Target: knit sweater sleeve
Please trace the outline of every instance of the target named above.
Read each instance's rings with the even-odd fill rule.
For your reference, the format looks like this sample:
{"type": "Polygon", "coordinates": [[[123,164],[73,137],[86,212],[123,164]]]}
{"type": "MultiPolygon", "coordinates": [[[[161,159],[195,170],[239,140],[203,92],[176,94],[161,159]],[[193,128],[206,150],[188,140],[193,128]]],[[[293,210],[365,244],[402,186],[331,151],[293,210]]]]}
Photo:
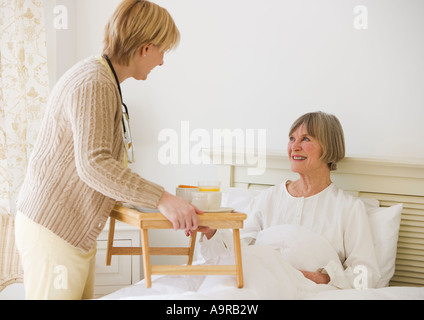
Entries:
{"type": "Polygon", "coordinates": [[[108,197],[117,200],[151,208],[156,208],[164,189],[157,185],[144,179],[124,166],[117,156],[117,145],[122,151],[122,132],[117,118],[120,114],[117,110],[116,88],[110,83],[98,81],[89,81],[80,85],[71,95],[69,114],[73,132],[74,142],[75,162],[78,174],[83,181],[92,188],[108,197]]]}

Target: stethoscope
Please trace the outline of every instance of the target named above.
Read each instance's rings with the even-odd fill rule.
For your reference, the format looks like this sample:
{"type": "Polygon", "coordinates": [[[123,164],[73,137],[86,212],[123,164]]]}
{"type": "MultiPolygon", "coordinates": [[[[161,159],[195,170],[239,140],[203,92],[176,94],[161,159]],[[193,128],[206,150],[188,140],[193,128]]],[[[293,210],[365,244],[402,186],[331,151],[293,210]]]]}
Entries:
{"type": "MultiPolygon", "coordinates": [[[[114,68],[110,60],[107,55],[103,55],[103,57],[107,62],[109,66],[112,71],[116,81],[120,95],[121,99],[121,103],[124,108],[123,112],[124,111],[127,115],[129,120],[129,116],[128,109],[124,102],[123,103],[122,93],[120,85],[119,80],[116,73],[114,68]]],[[[123,122],[124,134],[126,129],[125,128],[124,122],[123,122]]],[[[123,121],[125,120],[121,120],[123,121]]]]}
{"type": "Polygon", "coordinates": [[[106,60],[115,78],[118,88],[121,99],[121,104],[123,108],[122,123],[123,133],[123,137],[125,146],[125,150],[127,154],[127,159],[129,163],[135,162],[134,161],[133,152],[133,148],[129,124],[129,116],[128,109],[125,103],[123,102],[122,93],[118,77],[112,64],[110,60],[107,55],[103,55],[102,57],[106,60]],[[129,151],[130,151],[130,149],[132,154],[130,158],[129,151]]]}

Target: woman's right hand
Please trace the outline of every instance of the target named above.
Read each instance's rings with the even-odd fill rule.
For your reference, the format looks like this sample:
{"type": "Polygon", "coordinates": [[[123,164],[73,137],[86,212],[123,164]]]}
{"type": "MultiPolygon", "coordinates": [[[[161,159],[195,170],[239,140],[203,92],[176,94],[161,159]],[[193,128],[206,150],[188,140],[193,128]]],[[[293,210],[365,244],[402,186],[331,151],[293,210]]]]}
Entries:
{"type": "Polygon", "coordinates": [[[175,230],[179,230],[184,229],[190,233],[198,228],[199,221],[198,214],[202,214],[203,212],[184,199],[174,196],[169,193],[165,191],[164,192],[159,202],[157,207],[162,214],[172,223],[175,230]]]}
{"type": "Polygon", "coordinates": [[[216,229],[212,229],[208,227],[203,226],[199,226],[197,230],[199,232],[203,233],[209,241],[213,236],[214,236],[217,230],[216,229]]]}

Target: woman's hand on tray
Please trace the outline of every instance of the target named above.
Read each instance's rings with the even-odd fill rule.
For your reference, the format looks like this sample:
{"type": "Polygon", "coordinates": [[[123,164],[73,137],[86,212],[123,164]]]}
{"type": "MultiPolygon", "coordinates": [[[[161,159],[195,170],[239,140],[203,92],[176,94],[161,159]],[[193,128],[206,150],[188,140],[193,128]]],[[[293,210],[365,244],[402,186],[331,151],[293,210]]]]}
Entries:
{"type": "Polygon", "coordinates": [[[190,203],[186,200],[175,196],[171,194],[165,191],[159,201],[158,206],[159,211],[172,223],[175,230],[185,230],[186,234],[190,234],[198,228],[199,224],[199,219],[197,215],[204,213],[202,211],[190,203]]]}

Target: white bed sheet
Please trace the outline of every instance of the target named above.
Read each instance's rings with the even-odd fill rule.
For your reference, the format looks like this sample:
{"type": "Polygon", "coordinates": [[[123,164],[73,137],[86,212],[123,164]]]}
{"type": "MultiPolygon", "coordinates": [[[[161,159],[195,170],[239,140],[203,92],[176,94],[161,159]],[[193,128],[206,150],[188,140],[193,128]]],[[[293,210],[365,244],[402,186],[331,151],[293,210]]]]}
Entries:
{"type": "MultiPolygon", "coordinates": [[[[244,287],[238,290],[235,276],[230,275],[226,276],[160,276],[152,277],[152,288],[147,289],[142,281],[130,287],[122,289],[101,299],[159,299],[163,300],[182,299],[193,299],[197,300],[208,299],[230,300],[289,299],[302,299],[315,294],[323,290],[333,290],[331,286],[320,286],[305,278],[302,273],[289,264],[278,251],[269,246],[249,246],[243,248],[243,261],[244,287]]],[[[234,264],[234,258],[232,254],[225,254],[212,261],[207,262],[220,265],[234,264]]]]}
{"type": "MultiPolygon", "coordinates": [[[[337,299],[424,299],[424,288],[402,287],[391,287],[376,289],[354,290],[340,290],[328,285],[319,285],[305,278],[299,269],[307,268],[311,270],[316,270],[328,261],[338,258],[332,246],[320,236],[304,228],[286,225],[268,229],[259,234],[256,245],[242,247],[244,283],[244,287],[240,289],[237,288],[235,276],[158,276],[152,277],[152,288],[146,289],[143,281],[106,296],[100,299],[113,299],[176,300],[242,300],[337,299]]],[[[234,264],[234,257],[231,251],[205,263],[223,265],[234,264]]]]}
{"type": "MultiPolygon", "coordinates": [[[[119,290],[99,299],[106,300],[289,300],[374,300],[424,300],[424,287],[388,287],[376,289],[356,289],[340,290],[327,285],[318,285],[307,279],[298,271],[285,261],[275,250],[260,246],[253,246],[244,251],[244,274],[245,286],[240,289],[236,288],[236,281],[234,276],[156,276],[152,277],[152,288],[147,289],[143,280],[134,285],[119,290]]],[[[228,257],[221,257],[219,263],[227,263],[232,258],[228,257]]]]}
{"type": "Polygon", "coordinates": [[[317,293],[317,294],[309,297],[306,299],[317,300],[424,300],[424,287],[383,287],[385,288],[372,289],[358,290],[360,289],[335,290],[317,293]]]}
{"type": "MultiPolygon", "coordinates": [[[[220,297],[211,297],[194,292],[181,290],[186,283],[192,281],[193,277],[189,279],[185,277],[174,277],[171,282],[167,282],[166,286],[161,285],[159,281],[153,289],[146,289],[143,281],[130,287],[119,290],[109,295],[100,298],[100,300],[217,300],[225,300],[220,297]]],[[[386,288],[359,290],[360,289],[336,290],[327,290],[306,296],[301,300],[424,300],[424,287],[384,287],[386,288]]],[[[270,299],[254,298],[250,295],[243,292],[243,289],[237,289],[242,291],[236,297],[232,297],[227,300],[277,300],[274,298],[270,299]],[[246,299],[241,297],[246,295],[246,299]]]]}

